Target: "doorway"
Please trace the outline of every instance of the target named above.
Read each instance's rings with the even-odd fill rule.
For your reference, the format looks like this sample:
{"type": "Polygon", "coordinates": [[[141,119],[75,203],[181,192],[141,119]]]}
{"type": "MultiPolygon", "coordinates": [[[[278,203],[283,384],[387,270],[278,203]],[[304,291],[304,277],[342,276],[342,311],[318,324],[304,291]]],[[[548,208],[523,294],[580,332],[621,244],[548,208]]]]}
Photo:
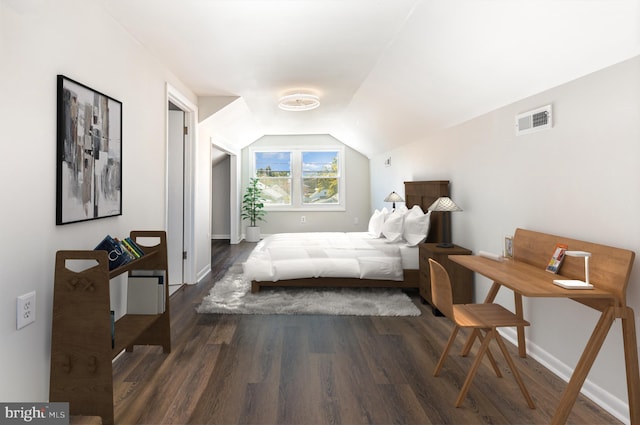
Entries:
{"type": "Polygon", "coordinates": [[[212,190],[211,197],[211,233],[212,239],[226,239],[231,240],[231,210],[230,171],[230,160],[231,156],[227,153],[212,146],[211,153],[212,151],[212,182],[211,186],[212,190]]]}
{"type": "Polygon", "coordinates": [[[167,84],[167,111],[166,202],[166,213],[167,249],[169,273],[169,289],[171,294],[185,284],[194,283],[193,272],[193,255],[188,254],[195,252],[193,245],[193,161],[192,157],[195,128],[195,115],[196,107],[172,87],[167,84]]]}
{"type": "Polygon", "coordinates": [[[184,167],[185,119],[184,112],[170,101],[168,107],[167,181],[168,202],[167,215],[167,230],[168,260],[170,273],[169,282],[170,295],[174,292],[185,282],[184,275],[184,263],[186,250],[184,244],[184,223],[185,219],[184,190],[184,167]]]}

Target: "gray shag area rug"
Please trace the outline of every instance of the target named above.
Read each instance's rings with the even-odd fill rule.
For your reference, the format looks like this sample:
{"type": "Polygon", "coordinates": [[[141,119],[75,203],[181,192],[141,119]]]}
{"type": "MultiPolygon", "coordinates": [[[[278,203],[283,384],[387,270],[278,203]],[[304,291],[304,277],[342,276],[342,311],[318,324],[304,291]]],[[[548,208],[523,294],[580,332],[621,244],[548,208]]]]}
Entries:
{"type": "Polygon", "coordinates": [[[357,288],[273,288],[263,289],[254,295],[250,291],[251,283],[243,278],[242,266],[237,264],[232,266],[222,279],[216,282],[210,292],[196,309],[197,313],[208,314],[271,314],[292,315],[297,314],[320,315],[388,316],[418,316],[422,313],[406,294],[399,289],[357,288]]]}

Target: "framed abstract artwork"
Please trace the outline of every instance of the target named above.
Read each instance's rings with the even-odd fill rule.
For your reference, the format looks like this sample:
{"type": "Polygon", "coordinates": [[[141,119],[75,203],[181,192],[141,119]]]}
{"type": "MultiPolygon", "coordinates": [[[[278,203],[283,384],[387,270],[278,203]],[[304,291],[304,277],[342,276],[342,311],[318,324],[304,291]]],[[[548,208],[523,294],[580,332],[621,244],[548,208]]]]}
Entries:
{"type": "Polygon", "coordinates": [[[110,97],[62,75],[57,76],[57,165],[56,224],[60,225],[120,215],[122,214],[122,103],[110,97]]]}

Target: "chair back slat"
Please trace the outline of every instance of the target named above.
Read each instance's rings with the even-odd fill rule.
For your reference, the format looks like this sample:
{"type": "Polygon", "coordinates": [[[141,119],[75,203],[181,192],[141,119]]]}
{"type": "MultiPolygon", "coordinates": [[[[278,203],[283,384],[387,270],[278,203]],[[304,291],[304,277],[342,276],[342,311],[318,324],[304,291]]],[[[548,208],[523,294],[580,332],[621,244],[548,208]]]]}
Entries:
{"type": "Polygon", "coordinates": [[[429,259],[431,284],[432,296],[432,300],[436,308],[449,319],[454,320],[453,307],[453,301],[452,288],[449,276],[445,268],[439,263],[432,259],[429,259]]]}

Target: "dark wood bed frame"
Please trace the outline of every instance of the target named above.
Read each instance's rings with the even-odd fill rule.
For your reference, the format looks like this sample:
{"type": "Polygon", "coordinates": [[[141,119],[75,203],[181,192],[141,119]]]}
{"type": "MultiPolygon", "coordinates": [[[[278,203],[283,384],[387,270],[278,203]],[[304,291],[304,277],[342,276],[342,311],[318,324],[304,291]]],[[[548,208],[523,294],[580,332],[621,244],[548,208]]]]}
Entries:
{"type": "MultiPolygon", "coordinates": [[[[404,281],[381,280],[348,278],[309,278],[273,281],[252,281],[251,293],[259,292],[262,287],[382,287],[405,288],[419,288],[419,269],[404,269],[404,281]]],[[[426,212],[431,204],[438,198],[442,196],[450,196],[448,180],[434,181],[404,182],[405,190],[405,205],[410,208],[417,204],[426,212]]],[[[441,212],[432,212],[429,234],[426,242],[443,242],[443,221],[441,212]]],[[[448,233],[451,229],[446,229],[448,233]]]]}

